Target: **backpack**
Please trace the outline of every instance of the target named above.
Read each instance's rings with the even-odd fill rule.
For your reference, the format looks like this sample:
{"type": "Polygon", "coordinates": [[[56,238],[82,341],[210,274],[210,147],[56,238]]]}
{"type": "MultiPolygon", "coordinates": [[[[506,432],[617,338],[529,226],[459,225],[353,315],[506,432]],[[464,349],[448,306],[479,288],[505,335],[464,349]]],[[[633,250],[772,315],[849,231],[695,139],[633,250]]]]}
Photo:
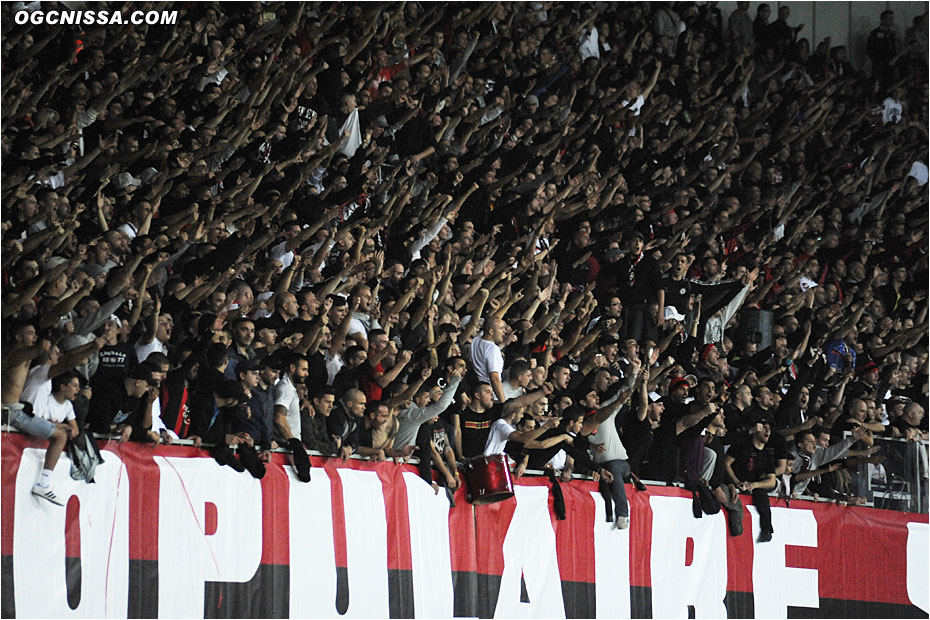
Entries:
{"type": "Polygon", "coordinates": [[[79,435],[68,443],[67,451],[72,462],[71,471],[71,477],[76,480],[83,480],[88,483],[93,483],[96,467],[104,462],[95,440],[82,430],[79,435]]]}
{"type": "Polygon", "coordinates": [[[686,489],[692,491],[693,503],[693,511],[695,518],[701,518],[705,514],[710,515],[717,514],[721,508],[721,504],[708,485],[699,480],[689,482],[684,485],[686,489]]]}

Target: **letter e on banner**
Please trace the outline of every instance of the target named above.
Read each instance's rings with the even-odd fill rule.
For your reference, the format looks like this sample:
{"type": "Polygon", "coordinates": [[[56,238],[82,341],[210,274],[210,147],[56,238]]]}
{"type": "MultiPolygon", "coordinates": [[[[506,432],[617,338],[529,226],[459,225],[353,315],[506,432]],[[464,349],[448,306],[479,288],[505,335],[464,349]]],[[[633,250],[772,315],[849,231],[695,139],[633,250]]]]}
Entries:
{"type": "Polygon", "coordinates": [[[452,576],[449,525],[449,501],[444,493],[439,494],[418,475],[412,472],[403,472],[403,478],[406,486],[408,515],[410,530],[414,608],[415,618],[452,618],[454,609],[454,594],[452,576]]]}
{"type": "Polygon", "coordinates": [[[58,462],[53,475],[54,487],[58,496],[67,503],[70,496],[77,496],[80,506],[78,520],[80,531],[81,593],[77,608],[72,610],[68,603],[65,557],[66,509],[32,496],[31,489],[43,465],[45,451],[27,447],[23,452],[15,487],[13,554],[14,583],[23,585],[14,588],[16,617],[101,618],[125,618],[128,610],[129,536],[129,478],[122,462],[116,453],[104,452],[104,461],[96,470],[94,485],[70,478],[70,460],[63,456],[58,462]]]}
{"type": "Polygon", "coordinates": [[[930,594],[928,594],[928,582],[930,582],[930,568],[928,568],[928,558],[927,551],[930,540],[930,526],[926,523],[910,522],[906,525],[908,529],[907,550],[907,575],[906,580],[908,596],[912,604],[916,606],[925,612],[930,612],[930,594]]]}
{"type": "Polygon", "coordinates": [[[262,552],[262,502],[260,482],[250,476],[219,465],[212,459],[154,457],[160,471],[159,503],[158,584],[158,613],[161,618],[204,617],[204,582],[247,582],[253,578],[259,566],[262,552]],[[208,504],[215,506],[215,530],[211,533],[208,529],[208,504]]]}
{"type": "MultiPolygon", "coordinates": [[[[755,617],[778,618],[787,618],[788,606],[819,608],[819,579],[818,570],[792,567],[786,567],[785,545],[818,547],[817,524],[813,511],[772,507],[773,540],[766,543],[754,543],[753,578],[755,617]]],[[[749,506],[752,517],[752,532],[753,541],[757,540],[760,532],[759,517],[755,507],[749,506]]]]}
{"type": "Polygon", "coordinates": [[[504,565],[502,580],[494,615],[495,618],[565,618],[565,611],[556,548],[556,541],[548,506],[549,486],[531,486],[515,485],[516,508],[502,546],[504,565]],[[521,602],[521,574],[525,582],[529,603],[521,602]]]}
{"type": "Polygon", "coordinates": [[[696,618],[727,618],[727,612],[724,602],[728,578],[727,572],[726,523],[723,512],[694,519],[692,511],[692,500],[678,497],[652,496],[650,500],[653,516],[651,559],[652,612],[654,618],[689,618],[688,605],[694,605],[696,618]],[[693,540],[693,556],[690,565],[686,565],[686,551],[689,539],[693,540]]]}

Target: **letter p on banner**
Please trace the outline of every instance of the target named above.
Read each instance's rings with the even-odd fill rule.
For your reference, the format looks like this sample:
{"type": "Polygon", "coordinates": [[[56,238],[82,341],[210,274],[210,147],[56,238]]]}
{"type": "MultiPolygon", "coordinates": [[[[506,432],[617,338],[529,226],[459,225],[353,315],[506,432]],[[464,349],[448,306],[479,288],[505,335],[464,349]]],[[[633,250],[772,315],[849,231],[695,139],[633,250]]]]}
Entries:
{"type": "Polygon", "coordinates": [[[160,473],[159,501],[158,584],[158,615],[162,618],[204,617],[205,582],[247,582],[253,578],[260,564],[262,549],[262,503],[260,482],[248,475],[218,465],[214,460],[166,457],[155,457],[160,473]],[[215,527],[207,522],[209,503],[215,507],[215,527]]]}

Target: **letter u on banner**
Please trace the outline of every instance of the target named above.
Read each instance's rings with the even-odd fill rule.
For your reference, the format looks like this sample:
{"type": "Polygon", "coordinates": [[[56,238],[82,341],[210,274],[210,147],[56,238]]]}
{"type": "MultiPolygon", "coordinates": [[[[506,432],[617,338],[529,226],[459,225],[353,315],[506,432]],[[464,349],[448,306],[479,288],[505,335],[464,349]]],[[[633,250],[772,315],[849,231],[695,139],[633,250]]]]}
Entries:
{"type": "Polygon", "coordinates": [[[64,455],[59,461],[54,472],[55,491],[66,503],[71,496],[77,496],[79,501],[81,584],[80,602],[72,611],[68,603],[65,563],[65,538],[66,510],[31,495],[31,489],[43,464],[46,451],[28,448],[23,453],[17,476],[14,514],[13,565],[16,615],[22,617],[96,618],[125,618],[128,610],[129,532],[129,478],[123,463],[115,453],[104,452],[104,462],[96,470],[95,485],[73,480],[69,474],[71,463],[64,455]]]}
{"type": "Polygon", "coordinates": [[[259,566],[262,552],[262,502],[260,482],[249,475],[219,465],[212,459],[154,457],[160,471],[159,503],[158,612],[160,618],[183,618],[202,617],[204,613],[205,582],[247,582],[254,577],[259,566]],[[215,532],[207,521],[207,503],[215,506],[215,532]]]}
{"type": "MultiPolygon", "coordinates": [[[[312,468],[310,483],[300,483],[294,475],[292,468],[286,467],[289,482],[290,542],[290,617],[340,618],[336,605],[337,591],[333,521],[344,517],[333,513],[328,470],[312,468]]],[[[335,470],[342,482],[345,528],[348,583],[348,605],[342,618],[387,618],[389,614],[387,558],[387,524],[382,484],[376,472],[340,468],[335,470]]]]}

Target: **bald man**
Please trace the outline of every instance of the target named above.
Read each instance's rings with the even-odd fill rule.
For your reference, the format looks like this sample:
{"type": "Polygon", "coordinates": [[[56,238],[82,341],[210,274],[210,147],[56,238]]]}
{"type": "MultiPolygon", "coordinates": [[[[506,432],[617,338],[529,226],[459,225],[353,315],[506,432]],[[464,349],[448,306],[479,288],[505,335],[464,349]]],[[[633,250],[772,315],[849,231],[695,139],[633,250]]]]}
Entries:
{"type": "Polygon", "coordinates": [[[337,444],[341,458],[345,459],[358,451],[359,435],[367,401],[365,394],[360,390],[353,388],[348,388],[339,400],[339,405],[332,410],[326,421],[327,430],[337,444]]]}
{"type": "Polygon", "coordinates": [[[508,328],[502,319],[493,317],[485,320],[483,332],[473,340],[471,347],[471,356],[473,367],[479,382],[485,382],[490,384],[498,402],[506,401],[501,376],[504,364],[501,345],[505,343],[508,336],[508,328]]]}

